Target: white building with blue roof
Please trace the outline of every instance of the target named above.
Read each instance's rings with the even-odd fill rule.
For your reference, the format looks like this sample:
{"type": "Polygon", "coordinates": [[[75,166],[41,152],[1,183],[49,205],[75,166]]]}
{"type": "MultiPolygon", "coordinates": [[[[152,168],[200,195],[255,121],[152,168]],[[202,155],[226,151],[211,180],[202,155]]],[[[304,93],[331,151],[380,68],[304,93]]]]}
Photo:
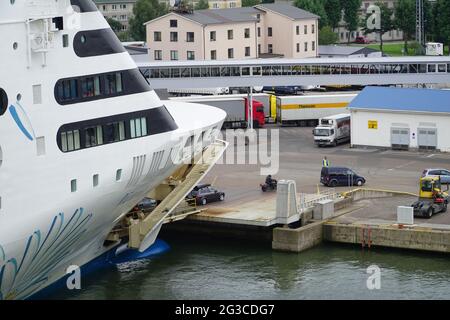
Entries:
{"type": "Polygon", "coordinates": [[[351,113],[351,141],[352,147],[366,147],[387,148],[409,150],[436,150],[444,152],[450,152],[450,91],[444,90],[418,89],[412,88],[367,87],[348,105],[351,113]]]}

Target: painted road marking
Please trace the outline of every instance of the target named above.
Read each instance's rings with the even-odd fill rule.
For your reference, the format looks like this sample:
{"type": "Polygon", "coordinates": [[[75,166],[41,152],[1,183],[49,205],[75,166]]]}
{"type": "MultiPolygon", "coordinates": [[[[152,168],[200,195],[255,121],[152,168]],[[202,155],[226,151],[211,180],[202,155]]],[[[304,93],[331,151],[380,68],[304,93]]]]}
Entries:
{"type": "Polygon", "coordinates": [[[400,165],[390,169],[388,169],[388,171],[392,171],[396,169],[400,169],[410,165],[416,162],[417,161],[411,161],[409,162],[408,162],[404,164],[400,165]]]}

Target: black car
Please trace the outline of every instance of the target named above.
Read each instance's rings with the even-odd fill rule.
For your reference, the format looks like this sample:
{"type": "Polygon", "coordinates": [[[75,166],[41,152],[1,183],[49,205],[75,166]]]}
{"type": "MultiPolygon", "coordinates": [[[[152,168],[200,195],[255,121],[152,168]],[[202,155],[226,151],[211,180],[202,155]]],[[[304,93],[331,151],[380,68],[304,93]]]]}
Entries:
{"type": "Polygon", "coordinates": [[[348,168],[342,167],[323,167],[321,173],[320,182],[324,185],[329,187],[344,186],[363,186],[366,182],[365,178],[359,175],[352,170],[348,168]]]}
{"type": "Polygon", "coordinates": [[[187,199],[195,199],[197,204],[200,205],[205,205],[208,203],[218,201],[224,201],[225,197],[225,193],[217,190],[218,189],[213,188],[210,184],[202,184],[204,185],[199,185],[195,187],[194,188],[187,197],[187,199]]]}
{"type": "Polygon", "coordinates": [[[159,203],[155,200],[151,198],[146,197],[140,201],[134,208],[133,210],[136,211],[149,211],[154,209],[158,204],[159,203]]]}

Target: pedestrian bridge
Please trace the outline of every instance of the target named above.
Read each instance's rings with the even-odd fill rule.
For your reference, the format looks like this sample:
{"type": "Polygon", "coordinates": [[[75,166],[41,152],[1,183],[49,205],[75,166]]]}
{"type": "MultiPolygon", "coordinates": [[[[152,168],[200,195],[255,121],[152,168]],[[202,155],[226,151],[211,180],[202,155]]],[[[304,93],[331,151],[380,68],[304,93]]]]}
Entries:
{"type": "Polygon", "coordinates": [[[259,59],[215,61],[147,61],[148,55],[143,55],[139,57],[134,56],[137,64],[144,76],[149,79],[151,86],[156,89],[167,88],[197,88],[222,87],[279,86],[340,85],[383,85],[406,84],[437,84],[450,83],[450,57],[432,57],[428,56],[412,57],[353,58],[341,59],[322,58],[304,59],[259,59]]]}

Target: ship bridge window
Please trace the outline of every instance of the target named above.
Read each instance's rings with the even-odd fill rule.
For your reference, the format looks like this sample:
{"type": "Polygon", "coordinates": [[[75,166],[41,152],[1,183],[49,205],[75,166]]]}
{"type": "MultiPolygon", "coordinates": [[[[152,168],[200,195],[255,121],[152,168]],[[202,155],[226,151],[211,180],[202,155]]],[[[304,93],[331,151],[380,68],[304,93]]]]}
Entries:
{"type": "Polygon", "coordinates": [[[107,55],[125,52],[126,51],[119,40],[112,30],[108,28],[109,29],[103,29],[84,31],[80,31],[74,36],[73,45],[74,50],[77,56],[81,58],[98,56],[107,55]]]}
{"type": "Polygon", "coordinates": [[[145,136],[147,135],[147,120],[144,116],[140,118],[136,119],[131,119],[130,122],[130,126],[131,138],[135,138],[145,136]]]}
{"type": "Polygon", "coordinates": [[[152,90],[138,69],[132,69],[100,74],[88,75],[81,77],[66,79],[62,79],[57,82],[55,88],[55,100],[61,105],[73,104],[78,103],[119,96],[140,93],[152,90]]]}
{"type": "Polygon", "coordinates": [[[60,136],[61,144],[61,150],[64,152],[72,151],[80,149],[80,137],[79,130],[71,130],[73,131],[69,131],[61,132],[60,136]]]}
{"type": "Polygon", "coordinates": [[[100,78],[99,76],[96,76],[92,77],[88,77],[81,80],[82,96],[84,98],[98,96],[101,94],[100,89],[100,78]]]}
{"type": "Polygon", "coordinates": [[[97,11],[97,8],[94,3],[90,0],[72,0],[70,1],[72,6],[76,12],[84,13],[85,12],[92,12],[97,11]]]}
{"type": "Polygon", "coordinates": [[[0,115],[2,115],[6,112],[8,105],[8,97],[5,91],[1,88],[0,89],[0,115]]]}
{"type": "Polygon", "coordinates": [[[105,93],[108,94],[113,94],[120,93],[123,91],[122,82],[122,74],[120,73],[116,73],[114,74],[110,74],[105,76],[106,85],[105,86],[105,93]]]}
{"type": "Polygon", "coordinates": [[[85,129],[86,139],[85,138],[86,147],[92,147],[103,144],[103,139],[102,126],[99,125],[94,127],[89,127],[85,129]]]}
{"type": "Polygon", "coordinates": [[[119,122],[109,123],[105,125],[103,130],[104,134],[104,139],[105,143],[109,143],[121,141],[125,140],[126,136],[125,135],[125,124],[124,120],[119,122]]]}

